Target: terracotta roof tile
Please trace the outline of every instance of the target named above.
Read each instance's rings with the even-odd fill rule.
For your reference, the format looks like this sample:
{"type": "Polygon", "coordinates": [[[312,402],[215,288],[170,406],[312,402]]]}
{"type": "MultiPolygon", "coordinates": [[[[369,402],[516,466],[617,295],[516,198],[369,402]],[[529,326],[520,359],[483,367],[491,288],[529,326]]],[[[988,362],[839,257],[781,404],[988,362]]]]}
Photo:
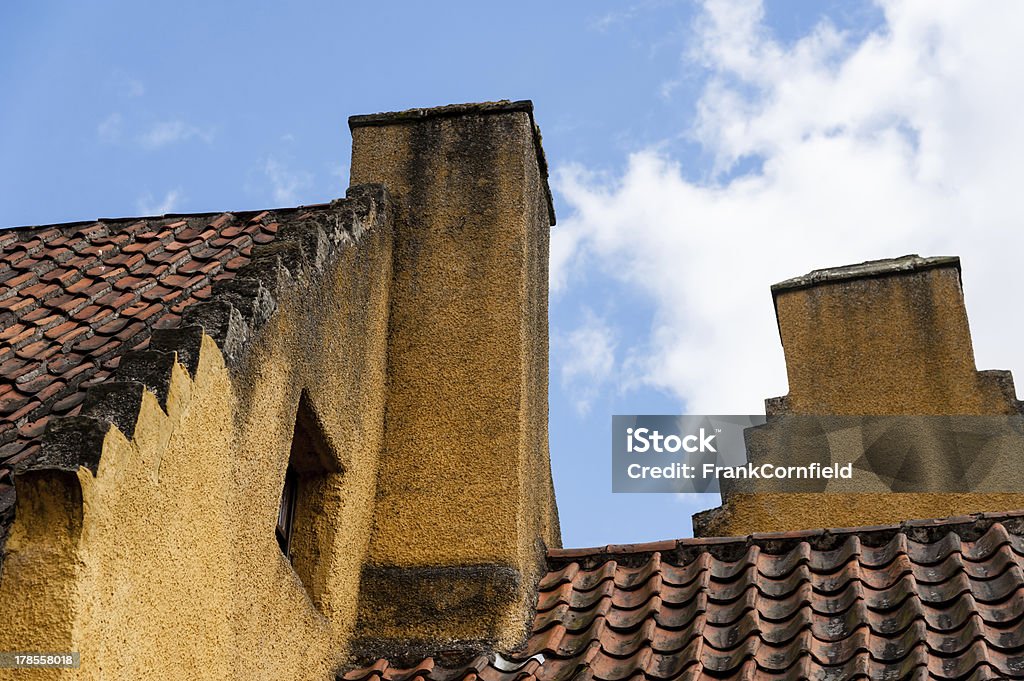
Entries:
{"type": "MultiPolygon", "coordinates": [[[[898,526],[760,535],[744,538],[696,539],[548,552],[548,571],[539,582],[532,634],[524,646],[500,665],[541,681],[713,679],[1024,679],[1024,512],[902,524],[898,526]]],[[[459,666],[440,667],[429,658],[418,665],[402,667],[382,658],[343,674],[346,681],[396,681],[508,677],[487,657],[459,666]]]]}
{"type": "Polygon", "coordinates": [[[115,220],[2,230],[0,234],[0,498],[7,505],[14,497],[6,492],[12,466],[38,452],[42,430],[51,414],[66,415],[80,410],[87,387],[108,379],[126,351],[147,347],[151,329],[178,326],[185,308],[211,297],[213,282],[230,279],[251,260],[252,244],[273,241],[280,224],[333,209],[328,205],[317,207],[243,213],[230,213],[115,220]]]}
{"type": "MultiPolygon", "coordinates": [[[[14,494],[12,466],[22,463],[30,465],[40,450],[45,428],[53,416],[72,416],[82,412],[87,390],[110,379],[128,351],[148,349],[152,330],[179,326],[188,308],[213,296],[212,284],[233,278],[250,260],[254,234],[263,244],[276,238],[279,225],[294,223],[305,229],[330,232],[335,243],[346,242],[339,231],[355,228],[354,222],[338,219],[339,201],[324,205],[238,214],[228,213],[113,220],[0,230],[0,555],[13,514],[14,494]]],[[[353,188],[348,195],[376,219],[386,220],[388,195],[381,185],[353,188]]],[[[300,252],[287,266],[305,268],[312,266],[300,252]]],[[[194,356],[178,355],[194,372],[194,356]]],[[[247,324],[263,322],[255,317],[244,319],[247,324]]]]}

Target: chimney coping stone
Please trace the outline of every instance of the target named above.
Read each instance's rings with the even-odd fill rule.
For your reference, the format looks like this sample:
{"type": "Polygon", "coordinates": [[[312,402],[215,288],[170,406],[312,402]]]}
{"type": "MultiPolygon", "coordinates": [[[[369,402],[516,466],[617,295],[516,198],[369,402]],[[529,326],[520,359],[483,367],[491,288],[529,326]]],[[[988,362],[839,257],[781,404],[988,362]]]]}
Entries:
{"type": "Polygon", "coordinates": [[[956,256],[945,256],[923,257],[916,254],[911,254],[900,257],[875,260],[844,266],[814,270],[807,274],[780,282],[770,286],[774,298],[781,293],[849,280],[881,277],[897,274],[904,274],[945,267],[955,267],[959,276],[960,270],[960,259],[956,256]]]}
{"type": "Polygon", "coordinates": [[[554,226],[556,222],[553,198],[549,183],[548,165],[542,143],[542,136],[534,118],[534,108],[532,100],[501,100],[488,102],[454,104],[428,108],[416,108],[398,111],[349,116],[348,123],[350,130],[365,127],[411,124],[434,118],[446,118],[466,116],[502,114],[520,112],[526,113],[529,118],[539,171],[543,182],[549,217],[549,225],[554,226]]]}

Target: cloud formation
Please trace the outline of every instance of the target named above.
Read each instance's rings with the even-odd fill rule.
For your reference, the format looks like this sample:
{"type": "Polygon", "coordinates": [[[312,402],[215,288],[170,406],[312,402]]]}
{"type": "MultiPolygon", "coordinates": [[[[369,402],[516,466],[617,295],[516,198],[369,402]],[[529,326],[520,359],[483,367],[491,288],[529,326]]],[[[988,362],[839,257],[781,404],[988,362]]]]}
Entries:
{"type": "Polygon", "coordinates": [[[617,344],[612,331],[605,321],[597,316],[592,311],[586,310],[584,323],[564,337],[556,337],[555,343],[559,350],[565,354],[565,360],[561,362],[561,378],[563,385],[573,397],[577,411],[581,414],[586,414],[599,389],[610,380],[615,361],[615,349],[617,344]]]}
{"type": "Polygon", "coordinates": [[[181,196],[181,191],[178,189],[174,189],[165,193],[162,199],[155,199],[152,194],[147,192],[137,200],[136,205],[138,211],[140,215],[154,216],[163,215],[172,212],[179,203],[181,196]]]}
{"type": "Polygon", "coordinates": [[[294,170],[274,156],[269,156],[264,163],[262,170],[265,177],[270,183],[273,200],[279,205],[293,205],[307,189],[311,186],[313,179],[311,174],[307,172],[294,170]]]}
{"type": "Polygon", "coordinates": [[[140,135],[138,139],[142,147],[149,149],[159,149],[174,144],[196,139],[209,143],[213,140],[213,132],[208,129],[203,129],[178,119],[158,122],[140,135]]]}
{"type": "Polygon", "coordinates": [[[122,135],[122,131],[124,119],[122,114],[118,112],[113,112],[101,121],[97,126],[97,136],[100,141],[107,143],[114,143],[119,141],[122,135]]]}
{"type": "Polygon", "coordinates": [[[760,1],[713,0],[705,4],[684,54],[689,68],[703,68],[707,78],[688,134],[699,143],[710,165],[698,174],[654,147],[632,154],[622,175],[609,179],[578,165],[559,168],[554,185],[571,209],[552,236],[552,286],[556,292],[598,271],[646,297],[656,309],[650,330],[624,351],[626,367],[645,384],[669,392],[691,413],[757,413],[765,397],[786,394],[785,370],[768,288],[772,283],[818,268],[910,253],[960,255],[979,368],[1012,368],[1024,382],[1024,364],[1019,348],[1024,326],[1016,304],[1024,247],[1020,160],[1024,147],[1024,80],[1018,74],[1024,51],[1018,28],[1024,24],[1024,4],[1007,2],[983,12],[966,3],[886,2],[882,27],[857,37],[824,20],[795,42],[781,43],[768,29],[760,1]]]}

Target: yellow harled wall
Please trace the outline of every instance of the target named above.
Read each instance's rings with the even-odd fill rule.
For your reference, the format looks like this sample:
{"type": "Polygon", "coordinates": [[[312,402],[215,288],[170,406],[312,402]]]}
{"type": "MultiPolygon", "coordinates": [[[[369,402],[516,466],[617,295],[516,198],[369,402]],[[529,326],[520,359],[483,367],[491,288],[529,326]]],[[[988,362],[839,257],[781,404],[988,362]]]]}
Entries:
{"type": "Polygon", "coordinates": [[[547,447],[547,255],[551,213],[544,162],[529,103],[503,103],[353,118],[352,182],[386,184],[397,205],[385,439],[375,519],[360,608],[359,646],[369,654],[382,654],[396,647],[398,640],[418,639],[425,655],[436,638],[454,638],[466,645],[512,647],[525,638],[545,547],[561,545],[547,447]]]}
{"type": "MultiPolygon", "coordinates": [[[[998,415],[1017,414],[1019,409],[1009,372],[976,370],[962,288],[959,258],[951,257],[926,258],[909,256],[813,272],[772,287],[790,387],[787,397],[769,401],[769,415],[851,416],[998,415]]],[[[696,536],[734,536],[762,532],[888,524],[904,521],[1024,508],[1024,494],[1004,492],[872,492],[793,493],[747,492],[726,494],[722,506],[693,516],[696,536]]],[[[954,478],[960,474],[938,452],[921,463],[935,479],[954,478]]],[[[772,463],[785,464],[785,451],[772,463]]]]}
{"type": "Polygon", "coordinates": [[[395,216],[340,251],[339,260],[315,278],[303,277],[278,298],[276,311],[249,342],[240,362],[229,363],[213,338],[205,337],[194,377],[182,366],[175,366],[165,409],[146,391],[132,439],[112,427],[104,438],[98,470],[27,472],[17,479],[18,504],[0,582],[0,650],[80,651],[83,665],[76,671],[0,671],[0,678],[151,679],[328,679],[354,655],[402,640],[439,651],[485,643],[511,649],[524,635],[545,545],[560,545],[547,448],[547,232],[550,222],[546,175],[530,110],[519,104],[446,108],[438,118],[355,130],[353,183],[384,182],[394,199],[395,216]],[[299,401],[303,391],[338,472],[326,473],[301,502],[314,518],[300,547],[303,568],[295,570],[278,548],[274,530],[299,401]],[[415,182],[396,169],[407,166],[429,174],[415,182]]]}
{"type": "Polygon", "coordinates": [[[33,474],[19,479],[17,518],[8,543],[1,593],[0,650],[79,651],[83,662],[78,671],[0,671],[1,678],[162,679],[224,679],[249,678],[325,679],[342,662],[355,617],[360,569],[367,550],[382,433],[391,234],[380,232],[344,252],[328,278],[314,293],[300,290],[284,299],[241,366],[230,374],[215,343],[206,337],[194,381],[180,365],[175,371],[166,414],[147,391],[132,441],[113,428],[107,435],[96,476],[83,467],[76,475],[33,474]],[[304,586],[276,544],[274,529],[298,401],[304,388],[344,472],[330,477],[321,499],[333,531],[320,543],[318,560],[325,575],[304,586]],[[81,506],[66,497],[81,494],[81,506]]]}

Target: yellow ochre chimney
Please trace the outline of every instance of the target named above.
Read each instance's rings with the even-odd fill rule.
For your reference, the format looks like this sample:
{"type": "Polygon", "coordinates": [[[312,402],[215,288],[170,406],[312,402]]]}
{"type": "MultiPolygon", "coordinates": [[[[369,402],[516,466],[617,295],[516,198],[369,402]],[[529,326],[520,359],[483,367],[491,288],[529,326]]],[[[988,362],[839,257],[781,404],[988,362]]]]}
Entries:
{"type": "MultiPolygon", "coordinates": [[[[956,484],[970,462],[948,455],[948,444],[928,433],[929,416],[992,417],[993,428],[1002,428],[1003,417],[1021,415],[1010,372],[976,370],[962,288],[959,258],[908,256],[820,270],[771,286],[784,351],[790,393],[766,401],[767,425],[747,432],[748,455],[783,463],[797,457],[827,463],[844,438],[849,452],[850,432],[818,432],[811,446],[799,452],[788,446],[797,441],[789,431],[801,416],[861,418],[852,441],[862,449],[849,457],[860,469],[861,489],[809,492],[758,491],[753,484],[723,490],[723,505],[693,516],[696,536],[741,535],[759,532],[882,524],[987,511],[1001,511],[1024,508],[1024,494],[1007,486],[956,484]],[[911,446],[915,476],[932,484],[913,489],[878,474],[880,452],[903,454],[911,446]],[[899,426],[904,442],[868,453],[886,426],[863,425],[888,416],[909,417],[899,426]]],[[[1014,470],[1024,454],[1024,444],[1010,427],[1000,433],[992,471],[1014,470]]],[[[990,443],[992,433],[975,433],[978,443],[990,443]]],[[[971,426],[978,432],[978,419],[971,426]]]]}
{"type": "Polygon", "coordinates": [[[394,236],[384,441],[373,532],[361,581],[359,616],[353,653],[364,658],[404,651],[412,656],[495,646],[511,648],[524,639],[529,624],[534,585],[542,566],[544,548],[561,545],[547,449],[547,298],[549,230],[554,221],[545,162],[531,102],[497,102],[352,117],[352,184],[383,183],[395,199],[397,213],[394,236]]]}

